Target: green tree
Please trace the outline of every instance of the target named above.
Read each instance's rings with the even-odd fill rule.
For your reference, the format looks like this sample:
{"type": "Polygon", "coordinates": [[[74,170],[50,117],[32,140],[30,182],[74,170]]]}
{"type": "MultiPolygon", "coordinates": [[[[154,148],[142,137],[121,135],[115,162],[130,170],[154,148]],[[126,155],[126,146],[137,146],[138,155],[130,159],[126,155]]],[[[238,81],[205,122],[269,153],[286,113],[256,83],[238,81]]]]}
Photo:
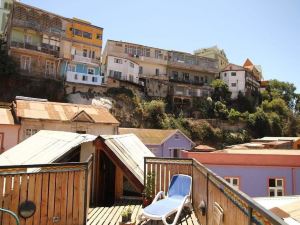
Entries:
{"type": "Polygon", "coordinates": [[[228,88],[228,86],[223,80],[217,79],[213,81],[211,85],[212,85],[213,89],[214,89],[212,95],[212,99],[215,101],[220,101],[226,104],[227,103],[229,103],[231,99],[231,93],[228,88]]]}
{"type": "Polygon", "coordinates": [[[0,49],[0,76],[8,77],[11,76],[17,76],[19,74],[18,67],[17,63],[14,60],[11,56],[7,55],[6,51],[0,49]]]}
{"type": "Polygon", "coordinates": [[[228,114],[229,114],[228,110],[225,104],[224,105],[221,101],[217,101],[215,104],[214,108],[214,112],[216,117],[222,119],[226,119],[228,118],[228,114]]]}
{"type": "Polygon", "coordinates": [[[144,103],[144,115],[143,117],[147,124],[146,125],[147,127],[152,128],[157,128],[159,129],[164,127],[164,121],[166,118],[165,107],[165,103],[161,100],[152,100],[152,101],[144,103]]]}
{"type": "Polygon", "coordinates": [[[239,120],[241,116],[241,113],[238,111],[232,108],[229,112],[229,113],[228,117],[229,121],[234,122],[240,121],[239,120]]]}

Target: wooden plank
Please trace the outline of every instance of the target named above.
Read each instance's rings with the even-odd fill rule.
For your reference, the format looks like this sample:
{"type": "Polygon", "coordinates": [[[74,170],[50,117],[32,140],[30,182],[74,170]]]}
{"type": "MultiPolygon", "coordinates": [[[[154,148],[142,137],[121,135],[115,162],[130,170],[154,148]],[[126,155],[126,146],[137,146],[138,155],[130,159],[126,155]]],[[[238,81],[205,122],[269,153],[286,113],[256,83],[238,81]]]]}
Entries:
{"type": "Polygon", "coordinates": [[[165,179],[166,180],[165,187],[166,187],[165,189],[165,193],[166,195],[169,187],[170,177],[170,165],[166,164],[165,179]]]}
{"type": "MultiPolygon", "coordinates": [[[[12,176],[6,176],[5,179],[5,190],[3,206],[4,209],[8,209],[9,211],[9,206],[11,205],[12,191],[12,176]]],[[[3,216],[2,221],[2,225],[9,225],[10,221],[10,215],[6,213],[3,216]]]]}
{"type": "MultiPolygon", "coordinates": [[[[36,176],[35,174],[31,174],[27,177],[29,177],[28,186],[28,191],[27,200],[34,202],[35,185],[35,180],[36,176]]],[[[29,217],[31,218],[26,219],[26,223],[24,224],[28,225],[32,225],[33,223],[33,217],[29,217]]]]}
{"type": "MultiPolygon", "coordinates": [[[[14,178],[13,192],[12,197],[12,205],[11,209],[14,213],[18,214],[18,210],[20,195],[20,177],[19,175],[15,175],[14,178]]],[[[17,222],[13,219],[10,220],[10,225],[15,225],[16,223],[17,222]]]]}
{"type": "Polygon", "coordinates": [[[42,180],[41,191],[42,189],[41,198],[41,204],[40,215],[41,213],[40,220],[40,224],[44,224],[46,225],[48,220],[48,200],[49,184],[49,180],[50,174],[48,173],[43,173],[42,176],[42,180]]]}
{"type": "Polygon", "coordinates": [[[111,213],[112,212],[114,207],[107,207],[108,209],[105,213],[104,215],[99,218],[96,219],[99,219],[97,223],[97,224],[101,225],[105,224],[105,222],[107,218],[111,213]]]}
{"type": "Polygon", "coordinates": [[[74,196],[73,198],[74,186],[74,173],[76,172],[69,172],[68,175],[68,186],[67,191],[68,189],[67,204],[67,224],[73,224],[73,202],[74,196]]]}
{"type": "Polygon", "coordinates": [[[84,224],[84,218],[87,211],[84,207],[84,200],[86,192],[85,191],[85,179],[87,179],[87,177],[85,177],[85,171],[80,171],[79,174],[79,193],[78,199],[79,199],[78,203],[79,213],[79,225],[84,224]]]}
{"type": "Polygon", "coordinates": [[[54,206],[54,216],[61,219],[61,202],[62,186],[62,174],[61,172],[57,172],[56,174],[55,183],[55,189],[54,206]]]}
{"type": "Polygon", "coordinates": [[[39,173],[37,174],[36,175],[35,186],[34,201],[37,207],[36,206],[36,211],[33,218],[33,223],[34,225],[38,225],[40,224],[41,214],[42,191],[42,182],[43,174],[39,173]]]}
{"type": "Polygon", "coordinates": [[[79,208],[80,186],[80,172],[76,171],[78,172],[74,172],[74,182],[73,203],[74,206],[78,206],[77,207],[73,207],[73,223],[74,225],[78,225],[79,223],[79,208]]]}
{"type": "Polygon", "coordinates": [[[161,181],[160,183],[161,177],[161,168],[160,164],[156,164],[156,186],[155,184],[156,188],[156,195],[160,190],[161,192],[161,181]]]}
{"type": "MultiPolygon", "coordinates": [[[[103,225],[114,224],[110,222],[115,218],[113,217],[117,217],[118,218],[120,214],[117,214],[118,210],[123,206],[124,206],[124,208],[129,206],[124,204],[122,204],[124,205],[120,204],[116,204],[118,205],[115,205],[111,207],[112,209],[103,223],[103,225]]],[[[121,211],[120,212],[121,214],[121,211]]]]}
{"type": "Polygon", "coordinates": [[[96,209],[92,216],[89,215],[88,222],[88,224],[97,224],[93,222],[99,217],[101,217],[100,215],[104,214],[104,211],[107,210],[108,207],[100,207],[96,208],[97,210],[96,209]]]}
{"type": "MultiPolygon", "coordinates": [[[[3,197],[4,182],[5,177],[2,175],[0,177],[0,208],[4,207],[3,206],[3,202],[4,196],[3,197]]],[[[2,220],[2,212],[0,212],[0,223],[2,220]]]]}
{"type": "MultiPolygon", "coordinates": [[[[20,204],[25,201],[27,200],[27,196],[28,182],[28,176],[27,174],[23,174],[21,178],[21,182],[20,197],[20,204]]],[[[20,221],[21,225],[24,225],[26,222],[24,218],[20,217],[20,221]]]]}
{"type": "Polygon", "coordinates": [[[166,167],[165,164],[161,164],[161,190],[165,192],[166,188],[165,172],[166,167]]]}
{"type": "Polygon", "coordinates": [[[61,223],[62,225],[66,224],[67,220],[67,206],[68,184],[68,174],[67,172],[63,172],[61,177],[62,181],[61,196],[61,213],[60,211],[61,219],[61,223]]]}
{"type": "Polygon", "coordinates": [[[51,225],[54,224],[53,221],[54,214],[55,200],[55,193],[56,177],[56,173],[52,172],[51,172],[49,176],[49,182],[48,199],[48,213],[47,217],[48,217],[47,221],[47,225],[51,225]]]}

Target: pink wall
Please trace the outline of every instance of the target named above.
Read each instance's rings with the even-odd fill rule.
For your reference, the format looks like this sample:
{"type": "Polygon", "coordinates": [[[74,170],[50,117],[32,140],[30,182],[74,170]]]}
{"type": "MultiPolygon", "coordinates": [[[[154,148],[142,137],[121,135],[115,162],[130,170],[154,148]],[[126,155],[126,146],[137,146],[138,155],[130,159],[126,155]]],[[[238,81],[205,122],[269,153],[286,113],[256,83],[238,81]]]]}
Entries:
{"type": "Polygon", "coordinates": [[[18,144],[18,139],[19,125],[5,125],[1,124],[0,127],[0,136],[2,136],[1,140],[0,141],[0,152],[1,152],[5,151],[14,146],[18,144]],[[2,150],[1,148],[2,146],[2,150]]]}

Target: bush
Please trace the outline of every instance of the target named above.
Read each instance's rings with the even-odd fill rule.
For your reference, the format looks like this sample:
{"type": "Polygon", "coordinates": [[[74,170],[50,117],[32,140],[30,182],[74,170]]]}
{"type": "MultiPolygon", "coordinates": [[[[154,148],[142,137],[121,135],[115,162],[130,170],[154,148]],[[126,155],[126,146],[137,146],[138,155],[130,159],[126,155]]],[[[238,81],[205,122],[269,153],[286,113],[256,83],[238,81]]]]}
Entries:
{"type": "Polygon", "coordinates": [[[231,122],[235,122],[239,121],[240,117],[241,117],[241,113],[238,111],[232,108],[229,113],[228,118],[231,122]]]}
{"type": "Polygon", "coordinates": [[[227,119],[228,117],[228,115],[229,113],[227,108],[226,105],[219,101],[218,100],[215,104],[214,109],[214,113],[217,118],[223,119],[227,119]]]}
{"type": "Polygon", "coordinates": [[[123,94],[131,98],[135,97],[134,96],[133,92],[129,89],[123,87],[121,88],[116,88],[112,87],[114,88],[109,88],[106,93],[107,93],[107,95],[112,97],[123,94]]]}

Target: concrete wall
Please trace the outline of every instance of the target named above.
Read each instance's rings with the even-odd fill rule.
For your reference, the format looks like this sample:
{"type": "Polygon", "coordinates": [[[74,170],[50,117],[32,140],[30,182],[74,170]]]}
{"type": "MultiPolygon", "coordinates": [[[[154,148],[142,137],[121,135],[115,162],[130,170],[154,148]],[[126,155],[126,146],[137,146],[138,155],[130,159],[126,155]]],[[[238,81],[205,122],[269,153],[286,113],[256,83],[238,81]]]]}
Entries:
{"type": "Polygon", "coordinates": [[[232,93],[231,98],[233,99],[237,98],[238,94],[241,91],[244,95],[245,93],[245,88],[246,88],[245,84],[246,80],[245,75],[245,71],[225,71],[220,73],[220,79],[221,79],[228,85],[229,91],[233,92],[232,93]],[[236,73],[236,76],[232,76],[232,73],[236,73]],[[235,82],[236,86],[232,86],[235,82]]]}
{"type": "Polygon", "coordinates": [[[19,129],[19,125],[5,125],[1,124],[0,127],[0,137],[1,135],[0,142],[0,153],[9,149],[13,147],[18,144],[18,137],[19,129]],[[2,149],[1,147],[2,145],[2,149]]]}
{"type": "Polygon", "coordinates": [[[294,195],[300,193],[300,171],[299,167],[296,171],[296,176],[293,181],[292,172],[292,167],[273,167],[239,166],[217,165],[205,165],[210,169],[218,175],[222,177],[238,177],[240,184],[240,189],[247,194],[252,197],[264,197],[269,196],[268,191],[268,184],[269,178],[284,178],[284,195],[294,195]],[[295,191],[293,194],[293,183],[295,183],[295,191]]]}

